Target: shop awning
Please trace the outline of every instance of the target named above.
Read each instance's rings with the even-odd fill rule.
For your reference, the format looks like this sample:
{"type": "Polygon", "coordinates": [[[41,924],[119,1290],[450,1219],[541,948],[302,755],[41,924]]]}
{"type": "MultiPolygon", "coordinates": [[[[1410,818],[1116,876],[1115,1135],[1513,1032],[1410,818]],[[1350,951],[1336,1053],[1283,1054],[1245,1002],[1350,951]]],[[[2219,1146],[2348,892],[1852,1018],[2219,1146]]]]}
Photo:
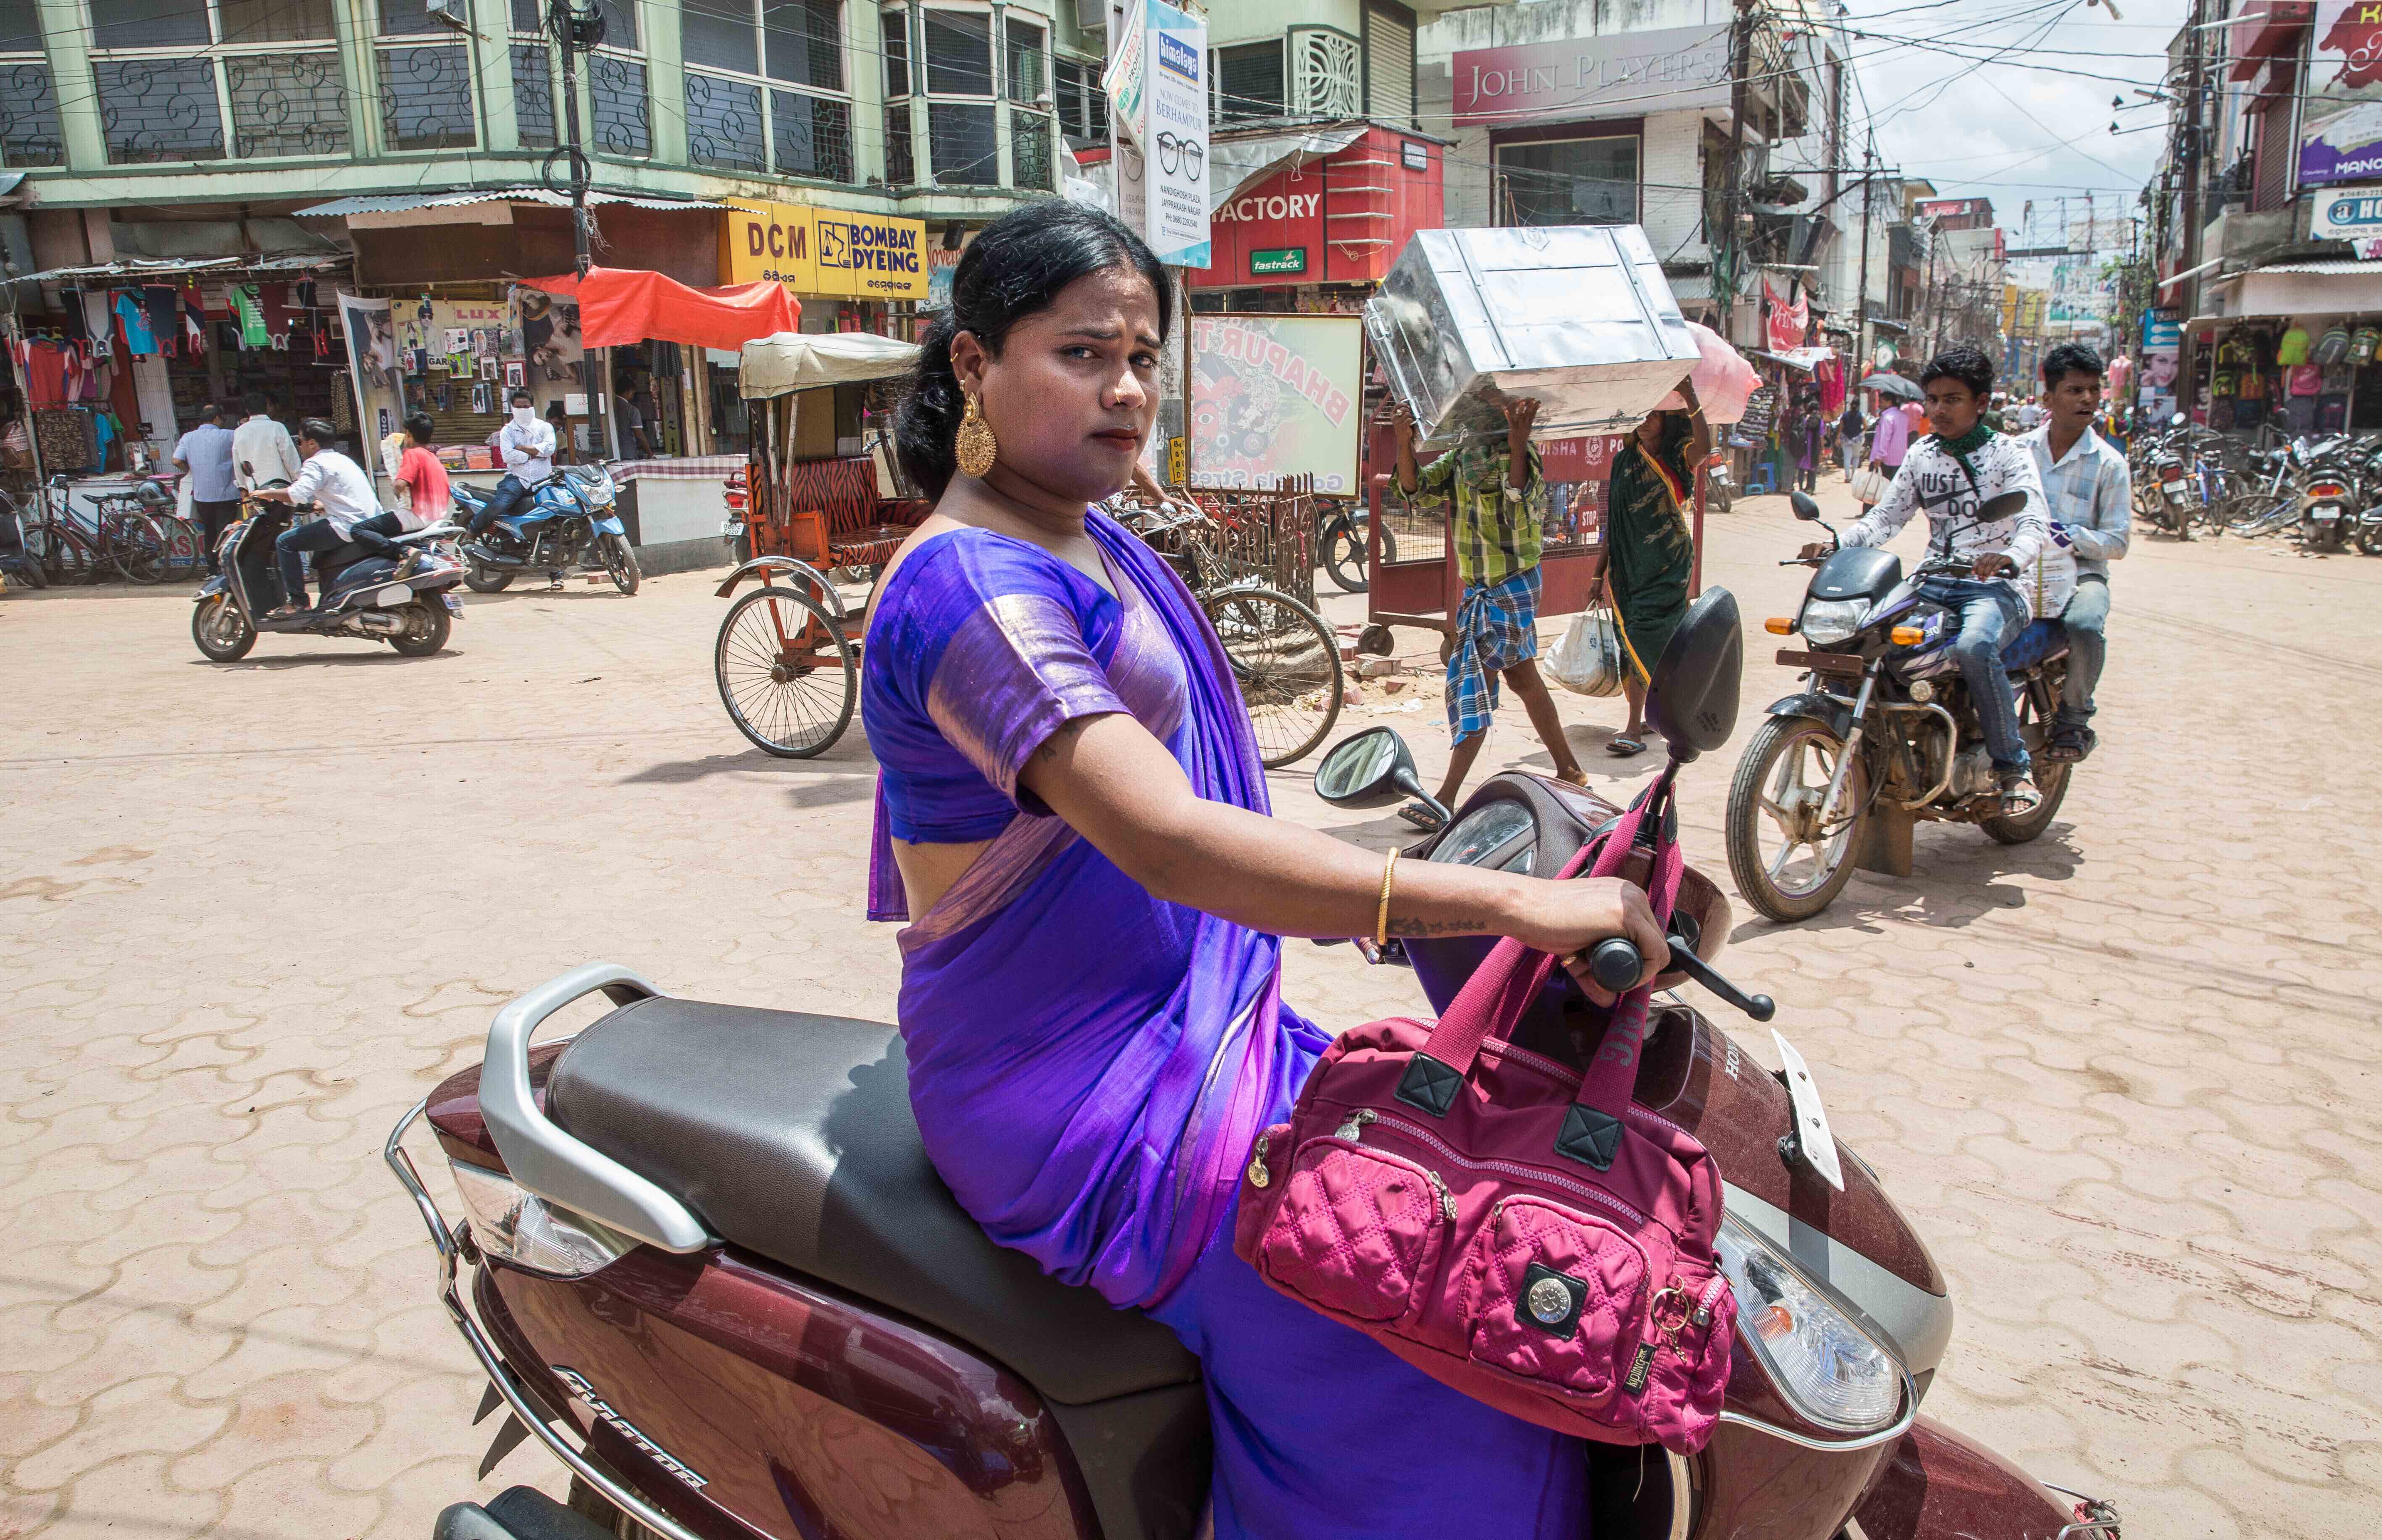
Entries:
{"type": "Polygon", "coordinates": [[[1818,362],[1833,357],[1836,349],[1826,347],[1804,347],[1791,349],[1775,350],[1746,349],[1747,356],[1774,361],[1807,373],[1813,372],[1818,362]]]}
{"type": "MultiPolygon", "coordinates": [[[[365,195],[344,198],[294,211],[296,217],[338,217],[462,206],[495,202],[536,203],[563,209],[571,206],[568,194],[533,187],[517,187],[385,195],[365,195]]],[[[706,202],[645,195],[631,195],[590,190],[585,199],[589,205],[622,204],[657,210],[716,210],[719,205],[706,202]]]]}
{"type": "Polygon", "coordinates": [[[6,279],[11,283],[43,283],[82,280],[115,281],[131,286],[151,279],[202,274],[222,276],[239,273],[288,273],[315,271],[346,266],[351,259],[344,252],[209,258],[128,259],[117,262],[54,268],[6,279]]]}
{"type": "Polygon", "coordinates": [[[694,288],[653,271],[596,267],[583,279],[569,275],[524,280],[525,287],[579,299],[583,346],[592,347],[627,346],[654,339],[732,351],[755,338],[797,329],[801,306],[780,283],[762,282],[721,287],[694,288]]]}
{"type": "Polygon", "coordinates": [[[1299,161],[1322,159],[1346,149],[1364,134],[1367,125],[1360,122],[1319,128],[1228,138],[1211,138],[1207,155],[1210,170],[1209,201],[1211,214],[1276,171],[1299,161]]]}
{"type": "Polygon", "coordinates": [[[869,333],[845,332],[807,335],[789,332],[763,337],[745,343],[740,359],[739,389],[746,399],[772,397],[808,388],[893,377],[909,373],[919,350],[917,345],[869,333]]]}

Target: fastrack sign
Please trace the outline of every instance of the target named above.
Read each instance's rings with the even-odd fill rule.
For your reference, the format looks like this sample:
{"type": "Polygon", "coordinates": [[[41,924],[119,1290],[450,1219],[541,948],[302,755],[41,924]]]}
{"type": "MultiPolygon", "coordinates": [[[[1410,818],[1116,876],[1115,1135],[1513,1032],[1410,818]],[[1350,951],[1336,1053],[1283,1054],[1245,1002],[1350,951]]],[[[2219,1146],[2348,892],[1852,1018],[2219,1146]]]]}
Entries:
{"type": "Polygon", "coordinates": [[[1460,126],[1556,120],[1567,114],[1580,117],[1615,117],[1726,105],[1729,98],[1729,29],[1691,27],[1629,31],[1553,43],[1458,52],[1452,57],[1455,121],[1460,126]]]}

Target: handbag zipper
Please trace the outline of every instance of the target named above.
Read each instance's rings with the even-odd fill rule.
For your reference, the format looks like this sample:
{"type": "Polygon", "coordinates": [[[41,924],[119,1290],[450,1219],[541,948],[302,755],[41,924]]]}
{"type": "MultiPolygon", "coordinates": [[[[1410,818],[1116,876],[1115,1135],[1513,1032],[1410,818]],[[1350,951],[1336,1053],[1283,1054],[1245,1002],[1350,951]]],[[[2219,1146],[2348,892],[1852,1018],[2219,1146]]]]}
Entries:
{"type": "MultiPolygon", "coordinates": [[[[1473,1169],[1502,1171],[1567,1191],[1624,1214],[1641,1226],[1651,1222],[1648,1216],[1608,1192],[1514,1162],[1476,1160],[1461,1155],[1427,1130],[1399,1118],[1380,1117],[1377,1113],[1365,1121],[1378,1122],[1382,1128],[1426,1145],[1449,1163],[1473,1169]]],[[[1444,1207],[1452,1212],[1455,1204],[1435,1175],[1425,1170],[1443,1195],[1444,1207]]],[[[1354,1118],[1334,1134],[1359,1143],[1357,1135],[1347,1131],[1352,1123],[1360,1131],[1364,1123],[1354,1118]]]]}
{"type": "MultiPolygon", "coordinates": [[[[1379,1112],[1371,1108],[1360,1108],[1350,1114],[1334,1131],[1332,1137],[1361,1147],[1361,1136],[1365,1127],[1381,1120],[1379,1112]]],[[[1434,1193],[1437,1207],[1451,1225],[1458,1219],[1458,1208],[1452,1193],[1439,1174],[1426,1167],[1420,1167],[1434,1193]]]]}

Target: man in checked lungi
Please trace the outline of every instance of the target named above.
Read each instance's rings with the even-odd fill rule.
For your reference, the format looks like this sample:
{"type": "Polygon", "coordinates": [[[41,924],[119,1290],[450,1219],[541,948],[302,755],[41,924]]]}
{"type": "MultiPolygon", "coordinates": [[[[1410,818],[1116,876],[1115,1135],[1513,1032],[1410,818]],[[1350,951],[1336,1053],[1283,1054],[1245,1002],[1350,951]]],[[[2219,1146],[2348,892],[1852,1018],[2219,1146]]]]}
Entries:
{"type": "MultiPolygon", "coordinates": [[[[1559,714],[1535,666],[1545,489],[1540,458],[1529,440],[1541,404],[1534,398],[1500,397],[1506,433],[1469,441],[1417,470],[1414,420],[1402,407],[1397,409],[1397,482],[1409,497],[1419,491],[1450,494],[1455,507],[1449,528],[1464,592],[1451,633],[1441,649],[1446,666],[1446,706],[1455,748],[1437,801],[1451,810],[1483,744],[1504,680],[1518,693],[1560,778],[1579,785],[1586,780],[1567,743],[1559,714]]],[[[1441,826],[1440,815],[1419,801],[1400,809],[1402,818],[1429,832],[1441,826]]]]}

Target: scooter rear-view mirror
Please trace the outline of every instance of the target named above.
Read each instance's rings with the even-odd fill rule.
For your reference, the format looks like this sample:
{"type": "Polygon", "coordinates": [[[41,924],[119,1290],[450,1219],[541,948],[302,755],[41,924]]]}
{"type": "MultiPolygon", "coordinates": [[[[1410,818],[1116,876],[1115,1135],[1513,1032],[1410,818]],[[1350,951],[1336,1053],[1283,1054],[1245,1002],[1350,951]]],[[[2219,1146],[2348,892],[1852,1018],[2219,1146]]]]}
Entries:
{"type": "Polygon", "coordinates": [[[1385,805],[1403,796],[1418,799],[1439,813],[1443,825],[1452,815],[1424,789],[1409,749],[1394,728],[1381,726],[1354,736],[1329,751],[1313,774],[1313,785],[1319,798],[1337,807],[1371,808],[1385,805]]]}
{"type": "Polygon", "coordinates": [[[1713,587],[1694,602],[1671,637],[1654,668],[1645,703],[1646,720],[1665,739],[1673,761],[1683,764],[1725,744],[1737,716],[1743,646],[1738,605],[1729,590],[1713,587]]]}
{"type": "Polygon", "coordinates": [[[1804,521],[1816,521],[1820,519],[1820,509],[1815,500],[1808,494],[1799,491],[1790,494],[1790,504],[1795,519],[1804,521]]]}

